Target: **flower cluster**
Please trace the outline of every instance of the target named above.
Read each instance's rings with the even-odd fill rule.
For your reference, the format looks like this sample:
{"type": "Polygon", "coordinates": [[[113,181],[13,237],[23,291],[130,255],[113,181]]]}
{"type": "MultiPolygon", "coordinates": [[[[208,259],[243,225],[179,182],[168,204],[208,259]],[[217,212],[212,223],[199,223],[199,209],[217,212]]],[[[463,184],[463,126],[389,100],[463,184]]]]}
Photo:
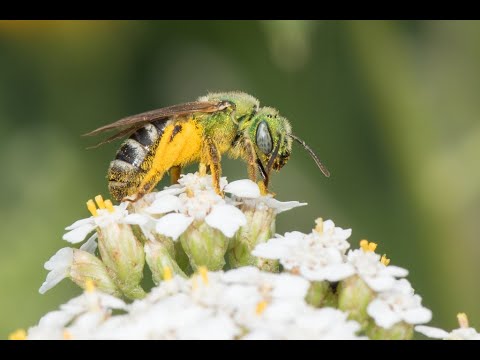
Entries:
{"type": "Polygon", "coordinates": [[[460,328],[449,333],[444,330],[418,325],[428,323],[432,316],[406,278],[408,270],[390,264],[388,257],[376,253],[377,244],[361,239],[359,249],[351,249],[348,241],[353,231],[336,226],[332,220],[317,219],[315,228],[307,234],[296,231],[286,233],[282,236],[275,233],[276,215],[304,204],[296,201],[280,202],[249,179],[228,183],[224,177],[220,183],[224,196],[215,193],[210,176],[188,174],[181,177],[178,184],[147,195],[133,203],[124,202],[116,206],[99,196],[86,203],[92,216],[78,221],[66,228],[65,240],[73,244],[87,240],[79,248],[67,247],[59,250],[44,266],[49,272],[39,291],[43,294],[65,278],[69,278],[85,290],[83,294],[43,317],[37,326],[12,333],[11,338],[92,339],[378,339],[411,339],[415,330],[433,338],[458,339],[479,339],[478,332],[469,327],[465,315],[459,316],[460,328]],[[156,286],[151,289],[142,289],[141,282],[146,265],[149,269],[156,286]]]}
{"type": "Polygon", "coordinates": [[[90,233],[94,233],[80,249],[62,248],[44,266],[50,272],[40,290],[43,294],[67,276],[84,289],[87,280],[92,280],[97,287],[108,294],[135,299],[143,298],[146,294],[140,285],[145,264],[150,268],[155,284],[160,283],[165,267],[171,268],[174,274],[186,277],[203,265],[210,270],[222,270],[225,266],[232,268],[247,265],[254,265],[266,270],[276,270],[279,263],[252,256],[251,251],[258,243],[265,242],[274,235],[276,214],[305,204],[296,201],[286,202],[276,201],[270,194],[262,195],[258,185],[249,180],[240,180],[227,184],[226,178],[221,179],[221,188],[232,197],[223,197],[215,193],[210,175],[187,174],[181,177],[178,184],[169,187],[162,191],[152,193],[135,203],[124,202],[117,206],[99,196],[87,202],[87,207],[91,214],[89,218],[79,220],[68,227],[63,239],[74,244],[84,241],[90,233]],[[97,239],[100,258],[95,256],[97,239]]]}
{"type": "Polygon", "coordinates": [[[360,241],[360,248],[346,252],[350,246],[347,240],[351,235],[351,229],[345,230],[338,227],[330,220],[323,221],[320,217],[316,222],[316,226],[309,235],[294,231],[278,237],[257,246],[251,254],[261,257],[279,260],[284,269],[307,279],[312,283],[308,297],[309,302],[316,306],[333,305],[350,314],[350,318],[354,319],[362,325],[362,329],[370,338],[407,338],[412,336],[414,325],[429,322],[432,316],[431,311],[421,305],[421,297],[415,294],[410,284],[404,277],[409,274],[407,270],[389,264],[390,260],[375,253],[377,245],[366,240],[360,241]]]}
{"type": "Polygon", "coordinates": [[[226,272],[209,272],[203,267],[189,279],[178,276],[173,277],[170,270],[166,270],[167,275],[160,285],[153,289],[144,299],[135,301],[128,305],[121,300],[92,289],[73,299],[56,311],[49,313],[42,318],[37,326],[30,328],[25,336],[29,339],[290,339],[363,339],[355,334],[359,329],[359,324],[347,318],[347,314],[332,308],[324,308],[318,309],[310,306],[304,301],[310,282],[300,277],[288,274],[275,274],[262,271],[254,267],[247,266],[226,272]],[[121,314],[111,315],[114,308],[121,314]]]}

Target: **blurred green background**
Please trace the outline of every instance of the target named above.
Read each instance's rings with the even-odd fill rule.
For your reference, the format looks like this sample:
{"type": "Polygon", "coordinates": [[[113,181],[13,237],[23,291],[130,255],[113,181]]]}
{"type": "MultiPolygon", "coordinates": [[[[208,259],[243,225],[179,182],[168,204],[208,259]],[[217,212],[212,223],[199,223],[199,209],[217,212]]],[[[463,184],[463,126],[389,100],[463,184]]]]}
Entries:
{"type": "MultiPolygon", "coordinates": [[[[309,206],[278,216],[278,233],[293,230],[310,231],[316,217],[332,218],[339,227],[353,228],[352,243],[355,248],[363,237],[379,244],[377,252],[386,253],[393,263],[410,269],[410,280],[428,308],[434,311],[433,325],[449,328],[456,326],[456,312],[466,311],[473,325],[480,326],[480,260],[480,22],[432,21],[419,22],[255,21],[84,21],[0,22],[0,160],[1,166],[0,337],[4,339],[11,330],[36,324],[40,316],[81,291],[66,280],[43,296],[37,292],[46,275],[42,264],[66,243],[61,240],[65,226],[88,215],[84,202],[98,193],[108,195],[105,174],[119,144],[110,144],[94,150],[84,150],[100,139],[83,138],[79,135],[130,114],[195,99],[209,91],[242,90],[259,98],[262,104],[277,107],[292,123],[294,131],[315,149],[333,174],[326,180],[305,152],[296,146],[289,164],[272,179],[272,189],[281,200],[307,201],[309,206]]],[[[229,180],[246,178],[246,167],[239,161],[224,161],[224,173],[229,180]]]]}

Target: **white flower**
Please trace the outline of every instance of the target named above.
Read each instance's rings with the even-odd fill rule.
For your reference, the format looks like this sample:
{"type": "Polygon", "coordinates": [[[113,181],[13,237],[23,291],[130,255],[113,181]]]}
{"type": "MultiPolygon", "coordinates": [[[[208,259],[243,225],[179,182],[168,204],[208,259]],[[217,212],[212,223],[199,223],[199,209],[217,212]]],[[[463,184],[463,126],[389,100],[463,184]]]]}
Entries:
{"type": "Polygon", "coordinates": [[[287,339],[300,339],[323,340],[349,340],[364,339],[366,338],[356,336],[356,332],[360,330],[360,326],[356,321],[347,320],[348,314],[336,309],[326,307],[319,309],[310,309],[296,318],[293,326],[287,332],[287,339]]]}
{"type": "Polygon", "coordinates": [[[409,324],[420,324],[430,322],[432,315],[431,311],[421,305],[421,297],[415,294],[413,289],[410,284],[406,279],[396,280],[395,286],[388,291],[379,293],[375,299],[367,306],[367,313],[375,320],[376,324],[386,329],[390,328],[397,323],[402,321],[409,324]]]}
{"type": "Polygon", "coordinates": [[[386,266],[380,261],[381,257],[372,251],[366,251],[362,249],[350,250],[347,256],[347,262],[355,268],[355,272],[362,278],[371,289],[377,292],[387,291],[393,288],[396,283],[396,278],[400,277],[404,277],[408,275],[408,271],[399,267],[390,265],[386,266]]]}
{"type": "Polygon", "coordinates": [[[315,242],[317,242],[328,248],[331,247],[338,249],[344,255],[346,251],[350,247],[350,243],[346,240],[351,236],[352,230],[350,229],[344,229],[335,226],[334,222],[331,220],[322,221],[324,220],[319,217],[316,221],[316,227],[309,236],[313,237],[315,242]]]}
{"type": "Polygon", "coordinates": [[[81,295],[71,300],[67,303],[61,306],[59,310],[48,313],[41,318],[38,325],[30,328],[28,332],[28,339],[83,339],[90,338],[92,333],[111,315],[111,309],[125,310],[127,308],[125,303],[121,300],[115,297],[93,290],[85,292],[81,295]]]}
{"type": "MultiPolygon", "coordinates": [[[[145,211],[155,215],[164,215],[156,221],[155,229],[158,233],[170,237],[175,240],[196,220],[203,220],[211,227],[217,229],[223,233],[226,237],[231,238],[240,227],[246,224],[246,220],[245,216],[239,209],[232,205],[227,203],[222,197],[216,194],[211,184],[211,176],[206,176],[202,177],[196,174],[189,174],[181,177],[179,181],[181,187],[168,188],[156,194],[156,200],[145,211]]],[[[223,185],[226,185],[226,179],[222,178],[223,185]]]]}
{"type": "Polygon", "coordinates": [[[234,195],[234,199],[239,198],[243,204],[251,208],[264,209],[272,209],[276,214],[301,206],[308,205],[305,203],[301,203],[297,201],[281,202],[275,199],[270,194],[262,196],[258,185],[254,182],[247,179],[234,181],[225,186],[224,191],[233,195],[234,195]]]}
{"type": "Polygon", "coordinates": [[[468,319],[465,313],[459,313],[457,317],[459,324],[459,328],[455,329],[450,332],[444,330],[439,328],[426,326],[416,326],[415,329],[418,332],[423,334],[428,337],[436,339],[453,340],[480,340],[480,333],[477,332],[476,329],[469,326],[468,319]]]}
{"type": "MultiPolygon", "coordinates": [[[[96,210],[91,209],[89,203],[89,209],[92,213],[91,217],[79,220],[66,228],[68,232],[64,234],[63,239],[71,243],[78,243],[84,240],[86,236],[96,229],[105,227],[111,224],[135,224],[140,225],[144,224],[147,220],[144,216],[137,214],[130,214],[126,209],[129,203],[125,202],[117,206],[113,206],[109,209],[105,208],[103,204],[103,199],[101,199],[103,208],[95,209],[96,210]]],[[[94,208],[93,201],[90,201],[94,208]]]]}
{"type": "MultiPolygon", "coordinates": [[[[39,290],[40,294],[43,294],[50,289],[57,285],[60,281],[69,276],[74,259],[74,252],[79,250],[71,248],[62,248],[44,264],[44,268],[50,271],[47,275],[45,282],[42,285],[39,290]]],[[[85,251],[92,254],[95,252],[97,245],[95,240],[97,235],[95,234],[88,239],[80,248],[81,251],[85,251]]]]}
{"type": "Polygon", "coordinates": [[[453,340],[480,340],[480,335],[475,329],[470,327],[468,328],[460,328],[452,330],[450,333],[442,329],[433,327],[419,325],[415,327],[416,331],[423,334],[428,337],[436,339],[453,340]]]}
{"type": "Polygon", "coordinates": [[[342,252],[334,246],[326,247],[328,244],[323,241],[324,237],[311,236],[298,232],[286,233],[284,237],[278,237],[256,246],[252,253],[255,256],[270,259],[278,259],[283,266],[288,270],[297,272],[306,278],[312,281],[320,281],[327,280],[332,282],[341,280],[347,278],[355,273],[353,266],[345,262],[342,252]]]}

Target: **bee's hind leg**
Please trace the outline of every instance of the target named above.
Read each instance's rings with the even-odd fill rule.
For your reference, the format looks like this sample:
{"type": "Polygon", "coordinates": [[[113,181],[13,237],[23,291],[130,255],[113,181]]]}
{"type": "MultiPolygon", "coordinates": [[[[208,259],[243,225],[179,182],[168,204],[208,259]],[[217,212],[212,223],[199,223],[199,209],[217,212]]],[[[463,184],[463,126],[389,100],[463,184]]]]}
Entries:
{"type": "Polygon", "coordinates": [[[181,174],[182,167],[180,166],[174,166],[170,168],[170,174],[171,184],[177,184],[181,174]]]}

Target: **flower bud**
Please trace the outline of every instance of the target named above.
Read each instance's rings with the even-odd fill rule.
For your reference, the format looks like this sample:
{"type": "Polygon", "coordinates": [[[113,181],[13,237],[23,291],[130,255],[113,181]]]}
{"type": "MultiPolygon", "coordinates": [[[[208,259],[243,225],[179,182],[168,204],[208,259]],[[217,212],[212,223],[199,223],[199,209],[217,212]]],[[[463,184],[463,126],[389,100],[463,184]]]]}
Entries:
{"type": "Polygon", "coordinates": [[[338,308],[343,311],[349,313],[349,319],[356,320],[361,326],[364,330],[368,324],[369,316],[367,313],[367,307],[370,302],[374,298],[375,294],[359,276],[355,275],[344,280],[340,281],[337,288],[338,300],[338,308]]]}
{"type": "MultiPolygon", "coordinates": [[[[144,246],[147,263],[152,273],[152,277],[155,284],[158,285],[161,281],[165,279],[165,269],[169,269],[171,273],[180,275],[186,277],[185,273],[180,268],[174,258],[175,251],[173,245],[173,241],[165,237],[165,242],[172,246],[167,246],[166,244],[155,241],[147,241],[144,246]]],[[[173,274],[169,274],[170,277],[173,274]]]]}
{"type": "Polygon", "coordinates": [[[195,220],[181,236],[179,239],[185,252],[190,260],[190,264],[193,270],[197,270],[201,266],[205,266],[208,270],[213,271],[221,270],[225,264],[225,254],[228,248],[229,242],[229,238],[227,237],[219,230],[210,226],[205,222],[201,220],[195,220]]]}
{"type": "Polygon", "coordinates": [[[107,268],[109,274],[123,294],[129,298],[135,299],[144,297],[145,293],[139,284],[143,277],[143,269],[145,261],[145,256],[142,244],[137,239],[133,234],[131,227],[127,224],[114,223],[112,222],[102,227],[98,228],[98,245],[100,254],[103,262],[107,268]]]}

